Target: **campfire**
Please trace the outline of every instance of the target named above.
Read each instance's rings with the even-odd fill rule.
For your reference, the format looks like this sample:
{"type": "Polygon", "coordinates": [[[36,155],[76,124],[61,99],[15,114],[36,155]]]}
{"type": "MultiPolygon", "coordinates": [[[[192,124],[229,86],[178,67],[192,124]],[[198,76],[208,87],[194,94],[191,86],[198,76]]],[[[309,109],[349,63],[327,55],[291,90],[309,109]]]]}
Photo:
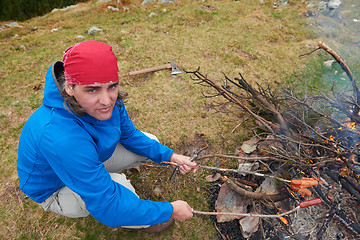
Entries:
{"type": "Polygon", "coordinates": [[[281,87],[277,93],[259,86],[253,88],[240,73],[238,78],[231,79],[224,75],[224,81],[220,84],[210,79],[199,70],[193,71],[186,71],[196,83],[207,86],[217,91],[204,97],[221,96],[227,100],[225,104],[230,104],[246,114],[242,119],[253,120],[254,137],[242,145],[240,154],[228,155],[202,155],[199,167],[213,173],[208,180],[214,182],[212,193],[216,195],[213,211],[205,212],[195,211],[196,214],[213,215],[220,236],[225,239],[360,239],[360,186],[359,182],[360,176],[359,151],[360,141],[360,93],[352,72],[341,57],[324,43],[319,41],[317,50],[303,56],[309,55],[318,50],[325,51],[333,57],[345,72],[351,82],[351,89],[338,90],[335,85],[330,93],[317,92],[317,94],[297,93],[292,90],[281,87]],[[238,161],[238,169],[230,169],[225,166],[206,166],[206,160],[211,158],[232,159],[238,161]]]}

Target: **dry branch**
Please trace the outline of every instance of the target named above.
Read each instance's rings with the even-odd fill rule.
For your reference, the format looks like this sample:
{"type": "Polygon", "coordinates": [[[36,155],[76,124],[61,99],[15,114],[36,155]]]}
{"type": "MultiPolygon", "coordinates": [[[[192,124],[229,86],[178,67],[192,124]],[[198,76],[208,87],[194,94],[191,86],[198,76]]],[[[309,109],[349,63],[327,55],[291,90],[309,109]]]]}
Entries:
{"type": "MultiPolygon", "coordinates": [[[[342,57],[329,47],[322,41],[321,40],[318,44],[319,48],[323,49],[324,50],[334,57],[334,58],[339,64],[345,72],[353,85],[354,91],[355,92],[354,96],[356,96],[358,100],[359,98],[359,91],[356,82],[352,73],[350,69],[345,62],[342,57]]],[[[356,102],[358,102],[357,100],[356,102]]]]}
{"type": "MultiPolygon", "coordinates": [[[[190,168],[197,169],[203,169],[212,171],[233,173],[240,174],[240,173],[254,175],[254,176],[265,177],[275,179],[280,181],[282,182],[289,183],[292,181],[285,179],[281,178],[271,175],[264,174],[256,172],[243,170],[239,169],[230,169],[214,167],[199,165],[195,166],[197,167],[192,167],[190,168]]],[[[165,164],[166,164],[174,166],[180,166],[179,164],[172,162],[164,162],[166,161],[160,163],[165,164]]]]}
{"type": "Polygon", "coordinates": [[[288,193],[287,192],[283,192],[278,194],[270,195],[264,193],[258,192],[254,192],[248,191],[242,188],[238,185],[232,180],[226,177],[223,177],[223,181],[226,182],[231,189],[240,195],[250,198],[255,199],[268,201],[275,202],[283,200],[288,197],[288,193]]]}
{"type": "Polygon", "coordinates": [[[280,218],[288,215],[295,212],[300,209],[300,206],[298,206],[286,212],[280,214],[272,215],[268,215],[252,213],[242,213],[224,212],[210,212],[198,211],[194,210],[193,212],[194,214],[209,215],[223,215],[242,216],[256,217],[265,218],[280,218]]]}

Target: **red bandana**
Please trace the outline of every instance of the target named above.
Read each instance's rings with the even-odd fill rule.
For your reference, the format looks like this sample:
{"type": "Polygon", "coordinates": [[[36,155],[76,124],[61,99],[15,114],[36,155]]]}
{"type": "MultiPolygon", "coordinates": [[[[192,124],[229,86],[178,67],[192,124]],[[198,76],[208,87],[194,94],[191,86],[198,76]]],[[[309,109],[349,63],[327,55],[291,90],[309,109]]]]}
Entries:
{"type": "Polygon", "coordinates": [[[117,59],[113,52],[111,46],[101,42],[90,40],[91,41],[82,42],[74,45],[65,50],[63,57],[64,69],[64,74],[67,82],[72,84],[83,85],[87,85],[99,83],[118,82],[118,72],[117,59]]]}

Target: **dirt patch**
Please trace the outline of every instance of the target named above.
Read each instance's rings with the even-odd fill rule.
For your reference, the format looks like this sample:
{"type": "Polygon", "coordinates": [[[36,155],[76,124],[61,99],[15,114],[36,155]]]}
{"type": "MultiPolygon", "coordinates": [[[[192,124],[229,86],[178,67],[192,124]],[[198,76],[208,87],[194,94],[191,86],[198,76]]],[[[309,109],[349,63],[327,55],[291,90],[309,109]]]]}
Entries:
{"type": "Polygon", "coordinates": [[[248,60],[254,61],[252,60],[257,60],[257,57],[252,55],[249,53],[239,48],[235,50],[236,54],[244,58],[244,59],[250,61],[248,60]]]}
{"type": "Polygon", "coordinates": [[[206,146],[208,146],[208,144],[205,138],[205,134],[201,133],[195,133],[193,138],[191,141],[187,142],[182,142],[176,150],[177,151],[174,151],[187,156],[191,156],[194,154],[202,148],[206,146]]]}
{"type": "Polygon", "coordinates": [[[28,197],[20,190],[19,186],[12,183],[5,183],[3,188],[0,188],[0,202],[2,202],[5,204],[7,204],[14,201],[24,202],[28,197]]]}
{"type": "Polygon", "coordinates": [[[212,12],[217,11],[217,8],[213,6],[209,5],[204,5],[206,6],[202,6],[201,9],[207,11],[212,12]]]}

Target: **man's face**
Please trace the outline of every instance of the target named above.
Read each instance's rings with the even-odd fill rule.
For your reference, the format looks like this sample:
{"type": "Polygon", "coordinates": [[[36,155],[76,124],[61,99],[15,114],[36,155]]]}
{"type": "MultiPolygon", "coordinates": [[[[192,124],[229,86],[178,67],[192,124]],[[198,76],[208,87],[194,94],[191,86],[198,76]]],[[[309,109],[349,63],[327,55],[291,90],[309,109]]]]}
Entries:
{"type": "Polygon", "coordinates": [[[116,102],[118,95],[118,82],[113,83],[102,83],[87,85],[74,85],[65,83],[65,89],[68,95],[73,96],[82,108],[91,116],[99,120],[108,120],[112,116],[112,112],[116,102]]]}

